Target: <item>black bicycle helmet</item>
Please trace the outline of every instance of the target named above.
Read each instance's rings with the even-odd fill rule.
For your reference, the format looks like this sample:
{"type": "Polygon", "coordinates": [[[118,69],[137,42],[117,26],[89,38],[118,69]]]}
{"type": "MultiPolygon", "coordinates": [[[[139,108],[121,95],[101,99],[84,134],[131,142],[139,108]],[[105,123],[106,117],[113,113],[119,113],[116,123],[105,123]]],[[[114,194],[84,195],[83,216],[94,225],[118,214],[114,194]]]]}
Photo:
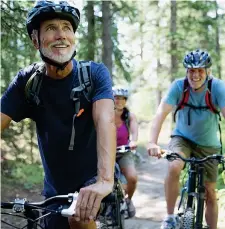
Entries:
{"type": "Polygon", "coordinates": [[[208,52],[198,49],[189,53],[184,57],[183,64],[185,68],[208,68],[212,65],[212,61],[210,55],[209,56],[208,52]]]}
{"type": "MultiPolygon", "coordinates": [[[[69,5],[66,1],[60,1],[56,3],[56,1],[51,1],[39,0],[31,11],[29,11],[26,23],[27,30],[30,38],[33,31],[35,28],[38,32],[40,30],[40,26],[41,22],[52,19],[57,18],[68,20],[71,24],[73,28],[74,32],[76,31],[80,21],[80,13],[78,9],[69,5]]],[[[74,57],[76,55],[76,51],[74,51],[74,52],[69,60],[63,63],[58,63],[51,59],[43,55],[43,53],[39,49],[40,55],[43,61],[48,63],[49,64],[57,67],[58,69],[63,70],[74,57]]],[[[38,33],[38,39],[40,38],[38,33]]],[[[40,40],[37,41],[40,42],[40,40]]]]}
{"type": "Polygon", "coordinates": [[[27,30],[30,37],[31,38],[32,31],[35,29],[39,30],[40,26],[40,23],[44,21],[56,18],[64,19],[70,21],[71,24],[74,30],[74,32],[76,31],[80,21],[80,13],[78,9],[69,5],[66,1],[59,1],[58,3],[51,1],[39,0],[32,10],[30,10],[27,17],[26,24],[27,30]]]}

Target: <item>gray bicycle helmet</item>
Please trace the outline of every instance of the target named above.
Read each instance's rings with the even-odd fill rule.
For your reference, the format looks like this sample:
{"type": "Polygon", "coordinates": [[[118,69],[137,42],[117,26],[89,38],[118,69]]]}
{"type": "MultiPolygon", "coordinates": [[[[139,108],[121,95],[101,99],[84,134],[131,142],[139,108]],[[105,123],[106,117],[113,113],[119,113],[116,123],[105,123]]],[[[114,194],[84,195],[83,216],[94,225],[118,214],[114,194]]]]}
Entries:
{"type": "Polygon", "coordinates": [[[121,88],[113,88],[113,95],[116,96],[122,96],[126,98],[126,100],[129,96],[129,93],[127,89],[121,88]]]}
{"type": "Polygon", "coordinates": [[[73,26],[74,32],[76,31],[80,21],[80,13],[78,9],[69,5],[66,1],[58,1],[60,2],[56,3],[53,1],[38,0],[36,4],[33,9],[30,10],[27,17],[26,24],[27,30],[30,37],[31,38],[32,31],[35,29],[39,30],[40,26],[40,23],[44,21],[56,18],[64,19],[70,21],[71,25],[73,26]]]}
{"type": "Polygon", "coordinates": [[[210,55],[209,56],[208,52],[198,49],[189,53],[184,57],[183,64],[185,68],[208,68],[212,65],[212,61],[210,55]]]}

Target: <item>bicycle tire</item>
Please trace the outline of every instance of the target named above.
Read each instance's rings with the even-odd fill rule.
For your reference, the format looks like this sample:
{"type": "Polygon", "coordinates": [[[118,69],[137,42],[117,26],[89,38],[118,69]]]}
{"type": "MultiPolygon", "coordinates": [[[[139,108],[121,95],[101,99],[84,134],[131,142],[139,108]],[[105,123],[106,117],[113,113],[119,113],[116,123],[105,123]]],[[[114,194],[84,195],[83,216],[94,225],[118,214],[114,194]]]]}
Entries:
{"type": "Polygon", "coordinates": [[[121,201],[125,198],[122,184],[120,180],[119,180],[117,185],[117,189],[116,191],[117,195],[115,196],[117,196],[115,204],[114,212],[114,216],[115,222],[116,225],[111,228],[114,229],[124,229],[125,227],[125,216],[123,212],[121,212],[121,201]]]}
{"type": "Polygon", "coordinates": [[[99,221],[97,222],[96,223],[96,228],[99,229],[108,229],[108,226],[105,224],[99,221]]]}
{"type": "Polygon", "coordinates": [[[185,229],[194,229],[195,213],[194,209],[190,208],[188,208],[184,213],[182,223],[182,228],[185,229]]]}
{"type": "Polygon", "coordinates": [[[117,224],[111,228],[113,229],[124,229],[125,227],[125,217],[123,213],[121,215],[121,209],[120,200],[118,199],[117,198],[116,203],[114,210],[114,216],[115,222],[113,223],[117,224]]]}
{"type": "Polygon", "coordinates": [[[99,216],[98,219],[97,225],[97,229],[117,229],[121,228],[119,226],[118,217],[116,209],[116,205],[114,202],[114,204],[106,206],[106,208],[109,208],[111,212],[109,216],[103,215],[107,212],[104,212],[104,214],[99,216]]]}
{"type": "Polygon", "coordinates": [[[124,229],[125,227],[125,218],[124,214],[121,214],[120,219],[120,225],[119,229],[124,229]]]}

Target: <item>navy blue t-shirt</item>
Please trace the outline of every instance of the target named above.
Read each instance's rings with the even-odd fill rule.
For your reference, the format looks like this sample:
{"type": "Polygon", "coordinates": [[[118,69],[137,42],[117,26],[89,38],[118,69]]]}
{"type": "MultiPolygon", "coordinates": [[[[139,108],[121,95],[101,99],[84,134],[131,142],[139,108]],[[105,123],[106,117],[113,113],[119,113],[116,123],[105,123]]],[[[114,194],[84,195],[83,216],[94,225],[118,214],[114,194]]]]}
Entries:
{"type": "Polygon", "coordinates": [[[101,99],[113,99],[112,88],[112,83],[108,69],[102,64],[91,62],[93,90],[92,102],[88,102],[83,95],[81,98],[81,109],[85,109],[81,116],[77,117],[74,122],[76,135],[74,142],[74,150],[68,150],[70,141],[72,129],[73,117],[75,113],[75,107],[74,102],[70,98],[70,94],[73,87],[79,86],[79,83],[76,64],[77,63],[74,59],[73,66],[73,71],[65,78],[57,80],[44,75],[39,96],[41,104],[37,106],[30,106],[27,102],[25,96],[25,86],[27,81],[31,75],[34,65],[31,65],[20,71],[14,79],[7,90],[3,95],[1,101],[1,112],[7,115],[17,122],[23,119],[28,118],[33,119],[36,123],[38,144],[45,173],[44,184],[44,190],[43,195],[48,197],[58,194],[66,194],[77,190],[89,179],[97,174],[97,164],[96,133],[92,116],[92,103],[101,99]]]}

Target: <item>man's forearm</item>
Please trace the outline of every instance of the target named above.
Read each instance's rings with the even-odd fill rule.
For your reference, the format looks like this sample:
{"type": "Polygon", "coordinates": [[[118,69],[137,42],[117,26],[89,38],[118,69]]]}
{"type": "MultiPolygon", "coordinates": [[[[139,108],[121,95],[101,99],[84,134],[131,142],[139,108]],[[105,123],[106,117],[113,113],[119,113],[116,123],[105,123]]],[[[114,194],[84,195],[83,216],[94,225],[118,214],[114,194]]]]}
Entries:
{"type": "Polygon", "coordinates": [[[3,130],[4,131],[7,127],[8,128],[10,123],[12,119],[7,115],[3,113],[0,113],[1,119],[1,134],[3,130]]]}
{"type": "Polygon", "coordinates": [[[152,123],[150,131],[150,138],[149,142],[157,144],[158,140],[159,134],[161,130],[163,122],[164,119],[160,118],[162,117],[156,116],[155,117],[152,121],[152,123]]]}
{"type": "Polygon", "coordinates": [[[114,181],[114,169],[115,165],[116,145],[116,129],[114,119],[114,114],[112,114],[112,117],[108,118],[109,117],[102,118],[101,121],[99,120],[97,128],[97,142],[98,162],[98,179],[104,181],[114,181]]]}

